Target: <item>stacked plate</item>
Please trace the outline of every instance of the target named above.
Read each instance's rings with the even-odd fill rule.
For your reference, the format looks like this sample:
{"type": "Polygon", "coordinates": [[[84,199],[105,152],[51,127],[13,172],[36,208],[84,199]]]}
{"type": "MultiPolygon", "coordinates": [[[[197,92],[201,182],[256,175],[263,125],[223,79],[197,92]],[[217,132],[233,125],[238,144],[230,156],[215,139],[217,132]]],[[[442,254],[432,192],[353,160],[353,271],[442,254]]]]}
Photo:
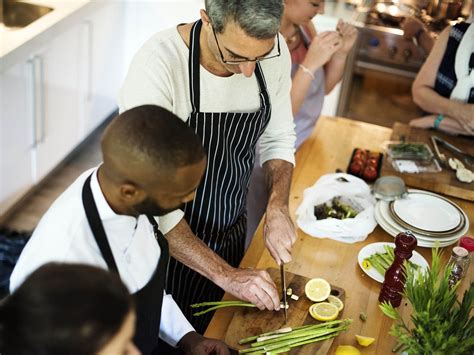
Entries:
{"type": "Polygon", "coordinates": [[[410,230],[417,238],[418,242],[418,246],[432,248],[437,240],[441,248],[455,243],[468,231],[469,225],[469,221],[467,216],[461,208],[449,200],[441,196],[431,192],[420,190],[410,189],[406,198],[389,202],[383,201],[378,201],[375,210],[375,217],[378,223],[386,232],[395,237],[398,233],[410,230]]]}

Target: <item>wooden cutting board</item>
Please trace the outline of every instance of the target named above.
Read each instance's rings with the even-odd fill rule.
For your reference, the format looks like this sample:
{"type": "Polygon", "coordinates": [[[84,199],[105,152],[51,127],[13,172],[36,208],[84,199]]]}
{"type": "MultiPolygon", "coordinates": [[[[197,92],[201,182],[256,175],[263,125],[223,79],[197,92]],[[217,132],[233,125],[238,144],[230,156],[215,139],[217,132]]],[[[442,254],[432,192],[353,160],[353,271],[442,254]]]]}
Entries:
{"type": "MultiPolygon", "coordinates": [[[[424,173],[414,174],[397,172],[388,160],[384,158],[381,174],[382,176],[389,175],[395,175],[402,178],[407,186],[439,193],[471,201],[474,201],[474,182],[470,183],[463,183],[458,180],[455,175],[455,171],[449,168],[442,168],[442,171],[438,173],[424,173]]],[[[414,128],[402,123],[396,122],[393,127],[393,132],[390,140],[399,141],[403,138],[407,141],[416,142],[423,142],[429,145],[434,154],[434,148],[431,142],[431,136],[434,135],[452,144],[467,153],[474,155],[474,139],[463,138],[447,135],[440,132],[414,128]]],[[[456,156],[440,145],[440,152],[445,154],[447,158],[456,156]]],[[[474,167],[468,165],[463,162],[471,171],[474,171],[474,167]]]]}
{"type": "MultiPolygon", "coordinates": [[[[286,272],[286,277],[287,287],[292,289],[293,293],[300,297],[297,302],[289,298],[288,321],[285,325],[283,312],[263,311],[251,308],[239,308],[235,312],[226,333],[225,340],[226,344],[231,348],[237,350],[249,347],[238,345],[239,340],[248,337],[289,326],[294,327],[309,324],[316,324],[321,323],[309,315],[308,309],[314,303],[305,296],[304,290],[306,283],[311,279],[288,272],[286,272]]],[[[323,341],[306,345],[292,350],[289,354],[327,354],[334,338],[323,341]]],[[[281,289],[280,270],[273,268],[267,270],[272,278],[276,282],[279,291],[281,289]]],[[[342,288],[331,286],[332,290],[331,294],[338,296],[344,303],[345,299],[345,292],[342,288]]],[[[341,318],[343,311],[340,311],[338,318],[341,318]]]]}

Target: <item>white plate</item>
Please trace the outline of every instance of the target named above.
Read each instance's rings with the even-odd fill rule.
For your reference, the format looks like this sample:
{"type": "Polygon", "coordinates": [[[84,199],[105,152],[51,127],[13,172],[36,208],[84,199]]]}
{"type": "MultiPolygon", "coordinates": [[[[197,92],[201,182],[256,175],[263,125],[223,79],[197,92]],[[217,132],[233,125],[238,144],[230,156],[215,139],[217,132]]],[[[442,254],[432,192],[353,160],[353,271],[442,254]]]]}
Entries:
{"type": "MultiPolygon", "coordinates": [[[[450,235],[444,236],[438,236],[434,237],[412,230],[410,231],[416,236],[418,240],[423,240],[429,242],[433,242],[437,240],[443,243],[446,242],[455,241],[457,240],[466,233],[465,231],[462,235],[459,234],[466,229],[466,223],[462,229],[457,232],[450,235]]],[[[406,231],[407,229],[406,227],[399,224],[396,220],[392,218],[390,211],[389,203],[381,200],[379,208],[381,214],[385,222],[392,226],[394,228],[400,231],[406,231]]]]}
{"type": "Polygon", "coordinates": [[[411,191],[406,198],[396,200],[393,205],[394,212],[399,218],[407,224],[420,230],[438,232],[447,232],[459,226],[462,221],[459,210],[448,200],[434,194],[421,191],[411,191]]]}
{"type": "MultiPolygon", "coordinates": [[[[375,212],[375,218],[380,227],[393,237],[395,237],[401,232],[406,230],[404,229],[399,229],[395,228],[388,223],[383,217],[380,211],[379,204],[378,202],[374,210],[375,212]]],[[[427,241],[420,236],[415,233],[413,233],[417,239],[417,246],[421,247],[432,248],[435,246],[435,241],[427,241]]],[[[439,247],[445,247],[453,244],[457,242],[460,237],[466,233],[459,235],[456,240],[445,242],[439,242],[439,247]]]]}
{"type": "MultiPolygon", "coordinates": [[[[384,244],[395,248],[395,244],[386,242],[378,242],[367,245],[360,250],[358,256],[358,263],[361,269],[370,277],[378,282],[383,283],[385,277],[382,275],[373,267],[369,269],[364,269],[362,264],[363,260],[374,254],[378,252],[385,253],[384,244]]],[[[429,266],[427,262],[422,255],[417,252],[418,251],[413,251],[413,255],[410,259],[411,262],[417,265],[421,266],[422,270],[426,270],[429,266]]]]}

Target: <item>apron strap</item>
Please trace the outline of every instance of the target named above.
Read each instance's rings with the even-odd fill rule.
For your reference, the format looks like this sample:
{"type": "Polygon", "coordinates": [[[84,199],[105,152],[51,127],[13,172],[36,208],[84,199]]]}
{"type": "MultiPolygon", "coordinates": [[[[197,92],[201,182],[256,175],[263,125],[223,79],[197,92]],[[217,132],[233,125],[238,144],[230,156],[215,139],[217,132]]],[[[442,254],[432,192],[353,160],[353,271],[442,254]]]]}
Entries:
{"type": "MultiPolygon", "coordinates": [[[[161,254],[156,268],[149,282],[141,289],[135,293],[137,318],[136,331],[134,338],[135,344],[139,347],[143,354],[151,354],[158,344],[162,305],[164,291],[169,258],[169,251],[168,244],[163,234],[159,231],[158,224],[152,216],[146,216],[153,227],[155,238],[158,243],[161,250],[161,254]]],[[[87,218],[93,234],[103,257],[109,268],[118,274],[118,269],[116,264],[96,205],[93,196],[90,185],[92,173],[86,180],[83,186],[82,195],[83,203],[87,218]]]]}
{"type": "MultiPolygon", "coordinates": [[[[188,72],[190,95],[191,104],[193,113],[196,113],[200,111],[200,42],[200,36],[202,25],[202,20],[198,20],[193,25],[191,30],[189,43],[190,43],[188,62],[188,72]]],[[[266,83],[260,63],[257,61],[256,66],[255,73],[259,87],[260,93],[263,97],[263,101],[268,104],[270,102],[266,83]]]]}
{"type": "Polygon", "coordinates": [[[197,20],[192,27],[190,35],[190,42],[188,66],[189,79],[190,95],[191,102],[193,113],[199,112],[200,108],[200,64],[199,60],[200,54],[200,34],[202,26],[202,20],[197,20]]]}
{"type": "MultiPolygon", "coordinates": [[[[158,268],[162,271],[164,271],[166,275],[167,274],[167,270],[169,258],[169,248],[167,240],[159,229],[159,226],[156,220],[153,216],[149,215],[147,215],[147,217],[150,223],[153,227],[154,233],[155,238],[158,243],[161,250],[161,253],[160,260],[158,268]],[[164,266],[160,265],[163,263],[164,266]]],[[[164,285],[164,280],[163,283],[164,285]]]]}
{"type": "Polygon", "coordinates": [[[95,201],[92,193],[90,184],[92,175],[92,173],[86,180],[83,186],[82,193],[82,199],[87,219],[88,219],[89,225],[99,247],[99,249],[110,270],[114,271],[118,274],[118,269],[109,244],[107,238],[95,201]]]}
{"type": "Polygon", "coordinates": [[[265,106],[268,106],[270,104],[270,100],[269,96],[265,79],[263,73],[263,71],[259,62],[256,62],[256,67],[254,72],[259,86],[260,94],[263,95],[263,99],[265,103],[265,106]]]}

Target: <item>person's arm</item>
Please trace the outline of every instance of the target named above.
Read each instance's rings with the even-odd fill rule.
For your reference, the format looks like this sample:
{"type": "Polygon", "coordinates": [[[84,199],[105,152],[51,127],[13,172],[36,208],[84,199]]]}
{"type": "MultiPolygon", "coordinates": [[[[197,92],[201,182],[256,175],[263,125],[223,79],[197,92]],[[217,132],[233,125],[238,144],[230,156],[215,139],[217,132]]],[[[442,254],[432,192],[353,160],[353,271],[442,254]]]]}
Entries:
{"type": "Polygon", "coordinates": [[[203,355],[207,354],[220,355],[229,355],[229,350],[225,343],[219,340],[214,339],[206,338],[199,334],[193,331],[194,332],[190,332],[183,337],[178,344],[179,348],[183,350],[186,355],[203,355]]]}
{"type": "Polygon", "coordinates": [[[219,256],[215,253],[203,242],[195,236],[183,218],[178,224],[165,235],[168,241],[171,255],[179,261],[212,281],[224,290],[239,298],[250,302],[254,304],[260,309],[279,310],[280,306],[280,302],[277,290],[275,284],[267,272],[262,270],[257,270],[233,268],[219,256]]]}
{"type": "Polygon", "coordinates": [[[342,46],[332,55],[330,60],[324,65],[325,75],[325,93],[329,94],[340,81],[343,75],[347,58],[354,45],[357,38],[358,31],[355,27],[346,23],[341,20],[339,20],[336,28],[342,39],[342,46]]]}
{"type": "MultiPolygon", "coordinates": [[[[466,135],[466,131],[463,128],[459,123],[459,122],[449,117],[445,117],[439,124],[437,128],[438,130],[454,135],[466,135]]],[[[433,128],[437,119],[437,115],[428,115],[420,118],[412,119],[409,124],[410,126],[419,128],[428,129],[433,128]]]]}
{"type": "Polygon", "coordinates": [[[293,170],[293,164],[283,160],[274,159],[266,162],[263,167],[267,189],[269,192],[269,200],[267,206],[264,225],[264,236],[266,246],[272,256],[278,264],[291,262],[291,249],[297,238],[294,226],[290,217],[288,205],[290,188],[293,170]]]}
{"type": "Polygon", "coordinates": [[[450,26],[444,30],[435,44],[430,54],[422,67],[415,80],[412,87],[413,101],[425,111],[434,114],[441,114],[445,116],[450,117],[458,122],[464,128],[464,134],[470,135],[474,134],[474,105],[460,102],[455,100],[451,100],[438,94],[434,89],[437,72],[446,49],[450,31],[450,26]]]}
{"type": "Polygon", "coordinates": [[[274,75],[267,75],[268,79],[272,106],[272,116],[268,125],[260,139],[260,162],[263,166],[267,188],[269,192],[269,199],[266,210],[267,215],[265,219],[263,236],[267,247],[278,264],[291,261],[291,247],[296,240],[296,231],[289,215],[288,204],[290,185],[294,163],[294,155],[296,134],[295,134],[290,95],[291,81],[290,73],[291,61],[288,49],[285,45],[279,62],[266,63],[270,66],[265,73],[270,72],[274,75]]]}
{"type": "Polygon", "coordinates": [[[425,24],[418,19],[413,17],[407,17],[401,24],[401,28],[404,32],[404,37],[409,40],[416,39],[417,43],[426,53],[430,53],[433,47],[435,41],[426,27],[425,24]]]}
{"type": "Polygon", "coordinates": [[[293,77],[290,95],[291,95],[292,111],[294,115],[299,111],[305,99],[311,83],[314,78],[314,73],[328,62],[333,54],[340,48],[341,44],[340,37],[337,32],[331,31],[327,31],[313,37],[304,60],[293,77]]]}
{"type": "Polygon", "coordinates": [[[177,346],[179,341],[187,334],[195,331],[194,329],[184,315],[181,310],[172,297],[164,292],[162,307],[161,323],[160,324],[159,337],[164,341],[172,346],[177,346]]]}

